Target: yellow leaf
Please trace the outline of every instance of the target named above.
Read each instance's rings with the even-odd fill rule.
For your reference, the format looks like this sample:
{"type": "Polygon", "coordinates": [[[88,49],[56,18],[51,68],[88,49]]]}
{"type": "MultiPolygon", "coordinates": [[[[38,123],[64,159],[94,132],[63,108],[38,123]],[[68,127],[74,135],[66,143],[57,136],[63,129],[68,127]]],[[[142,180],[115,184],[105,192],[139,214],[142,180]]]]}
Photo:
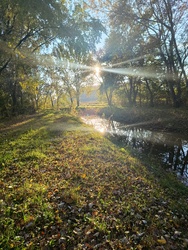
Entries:
{"type": "Polygon", "coordinates": [[[123,148],[121,148],[120,151],[124,153],[125,152],[127,151],[123,148]]]}
{"type": "Polygon", "coordinates": [[[86,178],[86,174],[84,172],[84,175],[83,173],[81,177],[84,179],[86,178]]]}
{"type": "Polygon", "coordinates": [[[166,244],[166,240],[163,238],[159,239],[158,238],[157,242],[163,245],[166,244]]]}

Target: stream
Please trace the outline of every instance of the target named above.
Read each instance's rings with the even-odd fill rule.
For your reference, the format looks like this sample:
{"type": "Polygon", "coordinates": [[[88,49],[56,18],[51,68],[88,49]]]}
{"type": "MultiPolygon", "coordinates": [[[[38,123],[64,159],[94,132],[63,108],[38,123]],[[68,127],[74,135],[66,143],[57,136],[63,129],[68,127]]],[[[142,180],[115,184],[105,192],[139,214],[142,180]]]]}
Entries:
{"type": "Polygon", "coordinates": [[[186,137],[180,134],[176,133],[163,132],[159,131],[154,131],[148,130],[141,128],[128,125],[96,116],[92,115],[86,116],[81,116],[84,123],[91,125],[98,131],[111,137],[111,139],[123,147],[129,146],[141,155],[143,154],[149,157],[155,157],[160,160],[161,164],[165,169],[169,171],[173,171],[181,182],[188,186],[188,136],[186,137]]]}

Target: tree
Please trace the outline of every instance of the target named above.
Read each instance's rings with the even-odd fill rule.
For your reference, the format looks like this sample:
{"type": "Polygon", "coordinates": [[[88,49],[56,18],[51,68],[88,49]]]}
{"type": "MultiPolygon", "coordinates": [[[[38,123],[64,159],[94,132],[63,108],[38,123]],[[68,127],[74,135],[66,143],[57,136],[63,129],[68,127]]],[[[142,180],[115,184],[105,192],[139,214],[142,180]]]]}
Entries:
{"type": "Polygon", "coordinates": [[[65,93],[67,94],[70,101],[70,108],[72,108],[74,104],[74,101],[75,91],[73,87],[73,75],[72,71],[68,70],[64,70],[63,73],[62,81],[63,79],[65,93]]]}
{"type": "Polygon", "coordinates": [[[0,1],[1,17],[1,31],[0,35],[1,47],[1,51],[3,52],[3,56],[1,56],[1,65],[0,72],[2,72],[8,65],[11,60],[15,57],[20,59],[35,51],[44,45],[47,46],[52,42],[50,41],[60,38],[68,39],[70,36],[66,22],[69,17],[68,12],[64,5],[62,5],[60,1],[36,0],[28,2],[19,0],[12,1],[8,0],[0,1]]]}
{"type": "Polygon", "coordinates": [[[93,55],[89,53],[84,55],[85,54],[79,54],[75,53],[74,56],[74,60],[78,63],[78,67],[75,67],[72,71],[73,76],[73,80],[72,84],[75,91],[76,101],[76,107],[78,108],[80,105],[80,96],[85,86],[86,87],[87,85],[87,76],[91,74],[91,70],[89,69],[88,71],[87,68],[88,66],[92,66],[94,61],[93,59],[93,55]],[[87,65],[86,70],[84,66],[84,65],[87,65]],[[83,65],[83,68],[79,66],[79,65],[83,65]]]}
{"type": "MultiPolygon", "coordinates": [[[[77,53],[80,54],[85,53],[94,49],[96,40],[100,37],[103,27],[97,19],[91,17],[86,11],[81,8],[79,4],[75,6],[74,10],[72,12],[69,10],[65,1],[55,0],[39,0],[27,1],[17,0],[13,1],[9,0],[0,0],[0,20],[1,24],[0,33],[0,81],[2,84],[0,87],[3,96],[6,92],[10,93],[12,101],[10,103],[13,115],[20,111],[20,104],[22,99],[22,95],[28,93],[28,88],[24,84],[32,84],[23,79],[23,84],[19,77],[19,71],[24,68],[28,68],[24,73],[28,79],[35,78],[34,70],[39,71],[42,78],[42,72],[47,66],[46,62],[42,59],[42,55],[54,52],[56,47],[56,53],[61,53],[61,58],[71,58],[71,54],[77,53]],[[22,91],[22,87],[25,87],[24,91],[22,91]]],[[[48,68],[53,63],[48,61],[48,68]]],[[[58,96],[61,91],[58,89],[58,96]]]]}
{"type": "MultiPolygon", "coordinates": [[[[114,68],[113,72],[116,74],[120,73],[123,76],[116,76],[116,89],[120,87],[124,89],[124,93],[129,102],[129,105],[135,105],[138,93],[138,91],[141,81],[139,73],[140,69],[144,66],[144,52],[143,48],[144,46],[143,27],[140,25],[132,23],[121,23],[121,21],[117,19],[117,17],[110,14],[111,22],[111,31],[109,37],[106,41],[106,45],[105,54],[103,58],[107,62],[114,68]]],[[[130,7],[129,5],[129,11],[132,11],[130,7]]]]}
{"type": "MultiPolygon", "coordinates": [[[[120,27],[119,31],[124,37],[124,33],[129,32],[138,28],[141,32],[143,40],[145,44],[142,51],[148,51],[144,49],[147,48],[147,41],[153,40],[154,47],[150,51],[161,64],[161,68],[164,72],[164,76],[166,79],[171,99],[174,107],[178,107],[182,105],[182,92],[185,86],[187,86],[187,77],[185,69],[186,66],[187,54],[184,43],[185,45],[187,42],[187,36],[185,36],[187,28],[186,19],[186,13],[188,6],[186,2],[182,0],[181,1],[169,0],[151,0],[147,1],[141,0],[136,0],[132,1],[128,0],[118,1],[112,8],[113,12],[110,16],[113,27],[120,27]]],[[[132,42],[137,42],[140,46],[140,41],[136,39],[132,42]]]]}

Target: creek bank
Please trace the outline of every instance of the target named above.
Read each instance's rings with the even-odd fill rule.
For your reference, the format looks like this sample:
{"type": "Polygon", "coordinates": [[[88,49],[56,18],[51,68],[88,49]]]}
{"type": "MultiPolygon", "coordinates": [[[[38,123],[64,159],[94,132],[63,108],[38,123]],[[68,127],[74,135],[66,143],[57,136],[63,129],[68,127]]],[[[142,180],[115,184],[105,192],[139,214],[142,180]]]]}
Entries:
{"type": "MultiPolygon", "coordinates": [[[[154,162],[158,161],[157,165],[161,165],[165,170],[173,172],[177,178],[187,186],[188,184],[188,171],[187,166],[188,158],[188,138],[187,134],[188,130],[188,126],[187,119],[188,115],[186,110],[178,109],[154,109],[138,108],[122,109],[113,107],[112,109],[106,107],[98,109],[90,108],[86,108],[82,110],[82,116],[85,117],[85,123],[93,125],[95,129],[101,132],[106,133],[111,135],[111,140],[123,147],[129,146],[133,152],[132,153],[137,155],[141,154],[141,157],[145,156],[147,158],[153,158],[154,162]]],[[[158,167],[156,167],[156,171],[159,171],[158,167]]]]}
{"type": "MultiPolygon", "coordinates": [[[[134,125],[134,127],[139,127],[147,129],[154,130],[170,132],[177,132],[183,134],[188,134],[188,111],[185,109],[162,108],[144,108],[136,107],[128,108],[106,107],[96,110],[96,112],[99,116],[103,116],[108,119],[109,119],[129,125],[134,125]]],[[[87,112],[87,109],[84,111],[87,112]]]]}
{"type": "Polygon", "coordinates": [[[159,160],[158,164],[162,166],[165,170],[173,172],[181,182],[188,186],[188,136],[177,133],[173,133],[162,131],[153,131],[137,127],[124,125],[123,123],[112,121],[108,119],[100,117],[96,115],[88,115],[86,116],[82,116],[82,120],[87,124],[92,125],[95,129],[103,134],[119,147],[127,148],[127,146],[131,149],[132,153],[138,157],[139,155],[142,159],[143,156],[155,159],[155,162],[159,160]]]}

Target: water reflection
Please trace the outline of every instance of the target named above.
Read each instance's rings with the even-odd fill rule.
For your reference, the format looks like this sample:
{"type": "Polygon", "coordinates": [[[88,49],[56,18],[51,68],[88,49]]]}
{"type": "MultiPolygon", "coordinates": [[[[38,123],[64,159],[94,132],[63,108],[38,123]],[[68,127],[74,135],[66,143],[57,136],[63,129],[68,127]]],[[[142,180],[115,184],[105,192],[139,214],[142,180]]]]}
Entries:
{"type": "Polygon", "coordinates": [[[113,140],[118,143],[124,146],[128,145],[142,153],[148,155],[153,155],[161,160],[162,165],[167,169],[171,171],[174,171],[184,184],[188,186],[188,138],[184,138],[179,134],[146,130],[138,127],[127,126],[124,124],[94,116],[86,116],[82,117],[83,121],[88,124],[93,125],[95,129],[103,133],[110,135],[113,140]]]}

